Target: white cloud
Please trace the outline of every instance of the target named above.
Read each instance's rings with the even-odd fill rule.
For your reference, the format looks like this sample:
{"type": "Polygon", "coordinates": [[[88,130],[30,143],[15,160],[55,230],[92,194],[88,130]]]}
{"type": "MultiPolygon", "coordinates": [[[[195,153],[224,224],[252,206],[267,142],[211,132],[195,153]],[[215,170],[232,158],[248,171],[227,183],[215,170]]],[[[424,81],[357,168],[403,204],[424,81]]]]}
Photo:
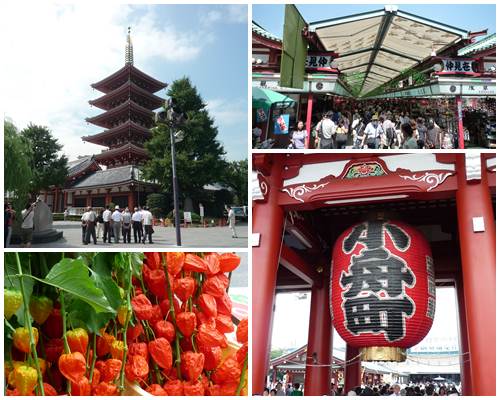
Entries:
{"type": "Polygon", "coordinates": [[[216,22],[235,23],[246,23],[248,14],[246,5],[234,4],[227,5],[222,5],[215,9],[211,10],[202,16],[202,23],[205,25],[209,25],[216,22]]]}
{"type": "Polygon", "coordinates": [[[191,62],[199,56],[201,50],[212,38],[209,32],[200,31],[196,26],[185,28],[180,33],[163,21],[157,21],[152,8],[140,8],[140,13],[132,6],[113,3],[56,5],[45,2],[22,3],[16,2],[4,2],[2,6],[2,23],[0,31],[4,46],[1,68],[1,91],[5,106],[4,111],[21,130],[30,122],[48,126],[64,146],[64,151],[71,160],[78,155],[101,152],[103,147],[81,142],[81,136],[97,133],[100,129],[85,123],[85,118],[101,112],[88,106],[88,100],[98,97],[100,93],[92,90],[90,84],[99,80],[121,68],[124,61],[125,34],[127,26],[132,26],[135,62],[146,72],[153,58],[159,57],[167,61],[191,62]]]}
{"type": "Polygon", "coordinates": [[[241,99],[216,98],[207,101],[207,108],[211,117],[215,118],[215,124],[220,127],[225,126],[232,126],[236,125],[243,126],[242,130],[246,130],[247,112],[247,103],[241,99]]]}

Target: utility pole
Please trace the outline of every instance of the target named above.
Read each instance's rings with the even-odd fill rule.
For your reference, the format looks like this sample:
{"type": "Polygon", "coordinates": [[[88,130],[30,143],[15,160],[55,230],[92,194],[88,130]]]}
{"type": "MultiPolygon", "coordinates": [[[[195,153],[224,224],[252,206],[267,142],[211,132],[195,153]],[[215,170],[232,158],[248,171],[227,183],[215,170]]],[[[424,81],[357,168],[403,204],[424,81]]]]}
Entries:
{"type": "Polygon", "coordinates": [[[171,145],[172,175],[174,210],[174,215],[176,234],[176,246],[182,246],[180,223],[179,192],[176,168],[176,156],[175,143],[182,141],[184,134],[182,130],[174,131],[185,123],[187,117],[172,97],[165,102],[165,112],[160,112],[156,113],[155,118],[156,122],[166,123],[169,130],[171,145]]]}
{"type": "Polygon", "coordinates": [[[172,168],[173,189],[174,205],[175,222],[176,234],[176,242],[177,246],[181,247],[181,241],[180,218],[180,214],[178,192],[178,185],[176,169],[176,162],[175,141],[173,125],[168,128],[170,132],[171,146],[172,168]]]}

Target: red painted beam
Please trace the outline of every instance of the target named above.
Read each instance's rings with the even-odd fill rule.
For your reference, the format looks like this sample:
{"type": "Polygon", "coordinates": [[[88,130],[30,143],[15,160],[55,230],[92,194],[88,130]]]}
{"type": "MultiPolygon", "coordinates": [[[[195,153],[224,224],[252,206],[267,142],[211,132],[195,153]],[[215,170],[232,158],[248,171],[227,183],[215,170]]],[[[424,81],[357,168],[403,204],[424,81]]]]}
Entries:
{"type": "Polygon", "coordinates": [[[280,264],[309,284],[312,285],[321,285],[321,276],[314,268],[314,266],[304,260],[296,251],[285,245],[283,245],[281,251],[280,264]]]}

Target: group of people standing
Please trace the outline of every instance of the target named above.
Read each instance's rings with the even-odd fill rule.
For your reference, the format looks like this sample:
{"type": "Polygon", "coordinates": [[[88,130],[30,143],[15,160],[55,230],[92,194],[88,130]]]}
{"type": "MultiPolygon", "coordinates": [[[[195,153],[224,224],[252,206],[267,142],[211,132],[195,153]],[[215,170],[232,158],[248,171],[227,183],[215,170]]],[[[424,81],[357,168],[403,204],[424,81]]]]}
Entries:
{"type": "Polygon", "coordinates": [[[134,243],[145,243],[147,238],[150,244],[153,244],[152,237],[153,231],[153,216],[146,205],[144,208],[137,207],[131,212],[127,206],[122,211],[117,204],[112,212],[109,205],[98,214],[89,206],[81,217],[82,235],[82,243],[88,245],[92,239],[93,243],[97,245],[97,239],[102,237],[104,243],[112,243],[112,237],[115,244],[120,242],[120,237],[123,237],[123,243],[131,243],[131,232],[133,229],[134,243]]]}
{"type": "MultiPolygon", "coordinates": [[[[454,140],[453,136],[439,127],[433,118],[422,118],[410,119],[408,114],[396,115],[389,111],[386,112],[360,115],[356,110],[351,119],[348,115],[336,114],[332,111],[327,111],[313,129],[311,135],[311,141],[317,149],[342,149],[348,146],[357,149],[447,149],[454,148],[454,140]]],[[[290,148],[301,149],[305,148],[307,132],[302,121],[299,121],[291,134],[290,143],[290,148]]]]}

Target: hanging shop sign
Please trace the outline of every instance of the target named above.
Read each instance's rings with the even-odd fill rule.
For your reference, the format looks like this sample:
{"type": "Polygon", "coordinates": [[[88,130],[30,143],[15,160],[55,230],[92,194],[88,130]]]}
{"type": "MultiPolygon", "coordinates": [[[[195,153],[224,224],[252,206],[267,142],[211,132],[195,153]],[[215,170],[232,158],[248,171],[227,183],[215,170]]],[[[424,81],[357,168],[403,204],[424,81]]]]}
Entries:
{"type": "Polygon", "coordinates": [[[442,73],[465,74],[469,74],[474,75],[475,73],[473,66],[473,59],[442,59],[443,69],[442,73]]]}
{"type": "Polygon", "coordinates": [[[360,348],[362,360],[369,361],[405,361],[407,349],[417,344],[428,334],[433,321],[435,309],[435,287],[433,261],[429,244],[420,232],[407,224],[397,221],[367,221],[351,227],[342,233],[334,245],[332,257],[331,292],[331,304],[333,323],[340,336],[352,347],[360,348]]]}
{"type": "Polygon", "coordinates": [[[290,115],[288,114],[281,114],[275,118],[274,123],[274,134],[280,134],[287,135],[289,132],[289,125],[290,115]]]}
{"type": "Polygon", "coordinates": [[[327,54],[317,53],[318,54],[312,53],[308,53],[306,60],[306,65],[305,65],[307,69],[313,69],[336,70],[337,66],[335,60],[335,56],[331,54],[325,53],[327,54]]]}
{"type": "Polygon", "coordinates": [[[267,121],[267,115],[264,109],[262,108],[258,108],[256,111],[256,119],[257,123],[259,123],[267,121]]]}

